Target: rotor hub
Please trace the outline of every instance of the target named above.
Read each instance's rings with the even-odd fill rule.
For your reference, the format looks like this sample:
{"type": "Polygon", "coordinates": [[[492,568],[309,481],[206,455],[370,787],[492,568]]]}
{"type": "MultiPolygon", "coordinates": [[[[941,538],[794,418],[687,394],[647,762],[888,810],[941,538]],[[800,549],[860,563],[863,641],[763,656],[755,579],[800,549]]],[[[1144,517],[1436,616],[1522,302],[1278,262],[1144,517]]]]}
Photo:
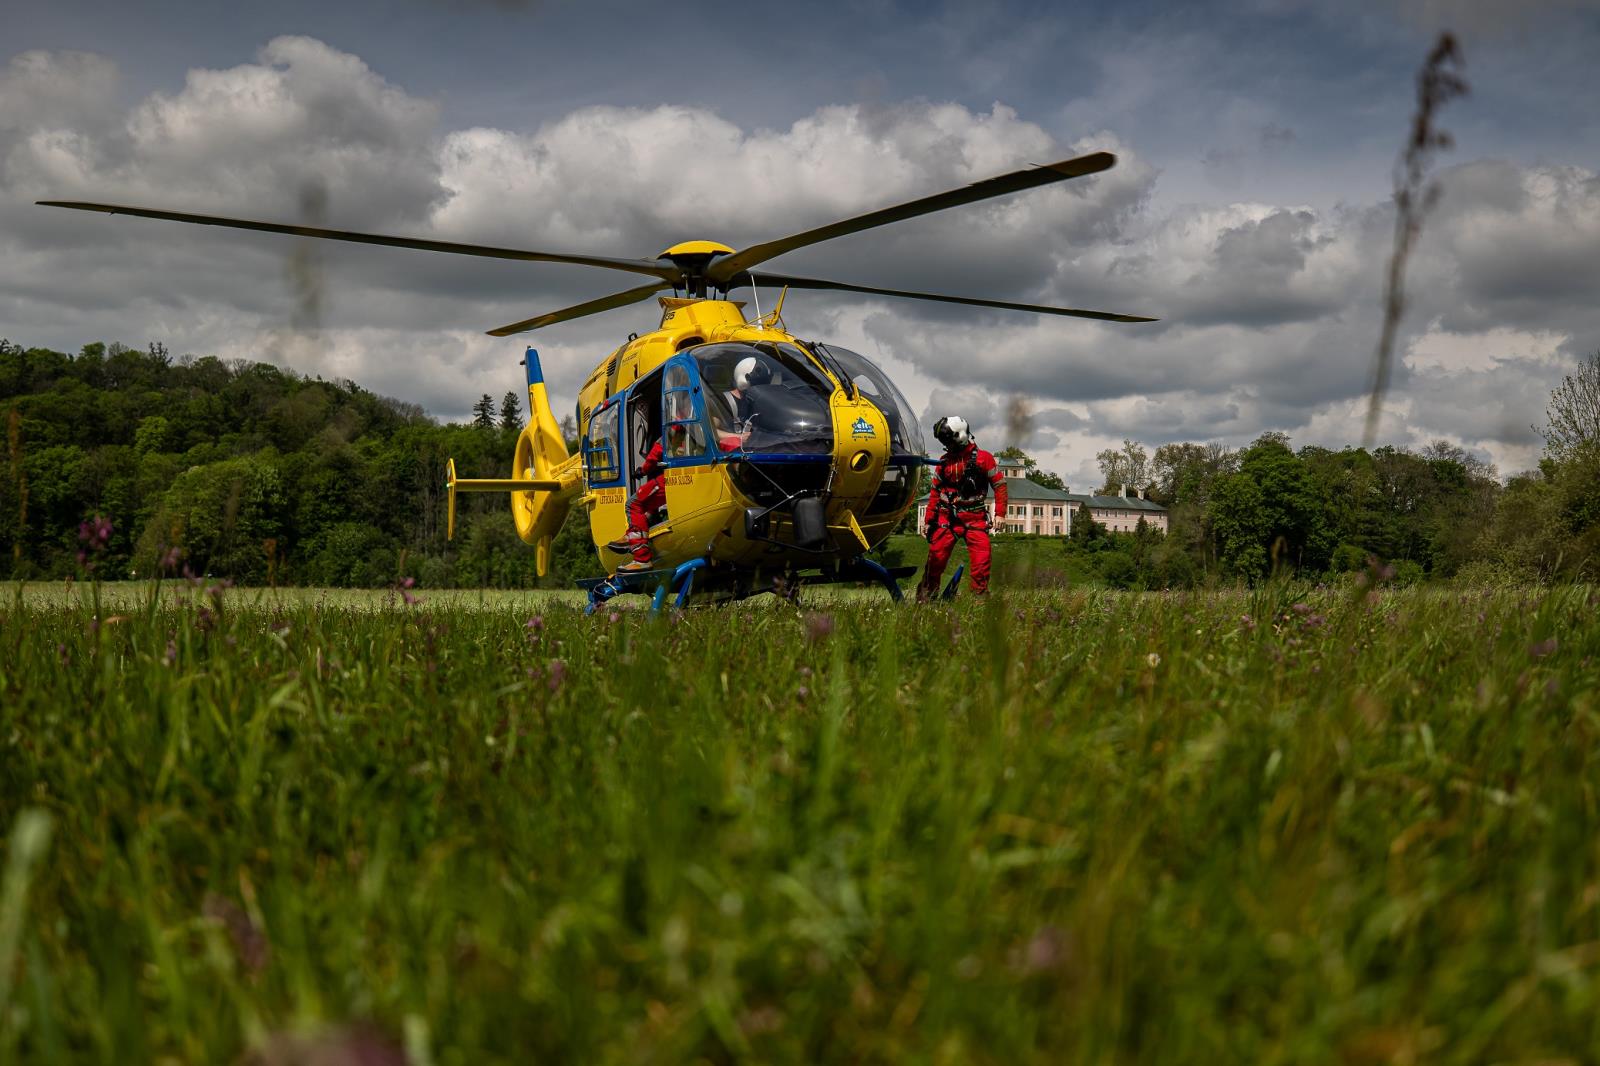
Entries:
{"type": "Polygon", "coordinates": [[[705,240],[695,240],[680,243],[666,249],[658,258],[672,263],[683,274],[679,285],[691,296],[703,297],[707,295],[707,271],[713,259],[733,253],[733,249],[721,243],[705,240]]]}

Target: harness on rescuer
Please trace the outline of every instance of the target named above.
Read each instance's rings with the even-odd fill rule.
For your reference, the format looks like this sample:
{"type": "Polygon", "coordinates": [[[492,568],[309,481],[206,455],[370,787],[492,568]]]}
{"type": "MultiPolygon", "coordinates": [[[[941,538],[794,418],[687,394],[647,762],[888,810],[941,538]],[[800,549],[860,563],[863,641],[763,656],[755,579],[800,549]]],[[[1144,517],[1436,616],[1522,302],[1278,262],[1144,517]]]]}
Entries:
{"type": "Polygon", "coordinates": [[[956,480],[953,493],[947,497],[947,504],[957,511],[972,511],[985,510],[991,482],[988,473],[981,468],[976,461],[968,461],[962,464],[963,468],[960,475],[956,480]]]}

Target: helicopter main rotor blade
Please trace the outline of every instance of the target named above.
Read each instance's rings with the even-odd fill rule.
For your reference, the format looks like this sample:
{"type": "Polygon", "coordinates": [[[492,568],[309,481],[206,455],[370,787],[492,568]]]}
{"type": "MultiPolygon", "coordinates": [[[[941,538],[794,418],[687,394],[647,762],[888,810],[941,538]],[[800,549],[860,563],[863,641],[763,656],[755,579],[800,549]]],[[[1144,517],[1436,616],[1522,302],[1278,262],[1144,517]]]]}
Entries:
{"type": "Polygon", "coordinates": [[[592,300],[488,331],[491,336],[503,337],[583,317],[646,300],[667,287],[658,283],[639,287],[592,300]]]}
{"type": "Polygon", "coordinates": [[[543,252],[385,235],[185,213],[119,205],[72,201],[37,201],[36,205],[132,216],[359,243],[501,259],[572,264],[613,269],[654,276],[669,284],[680,281],[683,273],[674,265],[650,261],[587,255],[543,252]]]}
{"type": "MultiPolygon", "coordinates": [[[[1156,318],[1082,309],[1077,309],[901,290],[774,274],[763,271],[759,276],[760,283],[770,285],[784,285],[798,289],[833,290],[993,308],[1108,321],[1131,323],[1160,321],[1156,318]]],[[[730,289],[752,284],[749,274],[743,274],[728,285],[730,289]]]]}
{"type": "Polygon", "coordinates": [[[1107,170],[1115,164],[1115,156],[1104,151],[1091,154],[1051,164],[1033,167],[981,181],[961,188],[933,195],[746,248],[714,261],[707,272],[709,278],[720,286],[753,266],[793,250],[894,222],[1107,170]]]}

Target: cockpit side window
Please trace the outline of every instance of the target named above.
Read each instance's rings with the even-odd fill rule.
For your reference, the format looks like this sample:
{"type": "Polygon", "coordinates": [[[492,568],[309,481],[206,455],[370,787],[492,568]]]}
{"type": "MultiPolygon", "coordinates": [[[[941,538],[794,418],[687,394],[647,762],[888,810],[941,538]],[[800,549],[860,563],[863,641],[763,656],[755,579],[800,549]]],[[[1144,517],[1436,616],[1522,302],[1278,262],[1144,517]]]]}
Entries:
{"type": "Polygon", "coordinates": [[[621,401],[614,401],[591,414],[583,444],[586,479],[590,486],[613,484],[620,481],[622,477],[619,434],[621,401]]]}

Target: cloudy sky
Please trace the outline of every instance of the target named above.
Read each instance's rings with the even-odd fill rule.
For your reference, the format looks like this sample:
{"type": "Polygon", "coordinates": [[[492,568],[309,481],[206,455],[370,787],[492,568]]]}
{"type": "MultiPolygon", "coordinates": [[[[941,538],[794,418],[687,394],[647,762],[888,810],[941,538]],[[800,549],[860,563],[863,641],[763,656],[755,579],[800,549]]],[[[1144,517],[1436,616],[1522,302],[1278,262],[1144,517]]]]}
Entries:
{"type": "Polygon", "coordinates": [[[648,258],[679,239],[711,237],[736,247],[1017,168],[1105,148],[1121,160],[1106,174],[848,238],[773,261],[772,269],[849,281],[1160,316],[1154,325],[1118,325],[812,293],[791,296],[785,319],[797,334],[853,346],[884,363],[920,411],[968,414],[988,446],[1004,444],[1006,397],[1025,396],[1034,414],[1025,446],[1079,489],[1094,481],[1094,452],[1121,439],[1248,441],[1269,428],[1326,446],[1359,441],[1392,226],[1391,171],[1413,107],[1415,70],[1442,26],[1461,36],[1472,93],[1441,117],[1457,144],[1439,163],[1442,197],[1412,265],[1412,296],[1381,440],[1412,445],[1448,438],[1514,472],[1535,460],[1545,396],[1600,340],[1600,0],[1216,0],[1212,2],[735,4],[677,17],[669,6],[586,0],[348,0],[239,6],[160,0],[129,4],[0,0],[9,9],[0,56],[0,337],[74,352],[90,341],[163,342],[175,353],[263,359],[360,384],[458,419],[478,394],[519,388],[522,345],[539,346],[561,411],[590,366],[629,333],[656,325],[648,304],[504,340],[483,330],[637,283],[611,271],[345,246],[39,208],[34,199],[85,199],[538,249],[648,258]]]}

